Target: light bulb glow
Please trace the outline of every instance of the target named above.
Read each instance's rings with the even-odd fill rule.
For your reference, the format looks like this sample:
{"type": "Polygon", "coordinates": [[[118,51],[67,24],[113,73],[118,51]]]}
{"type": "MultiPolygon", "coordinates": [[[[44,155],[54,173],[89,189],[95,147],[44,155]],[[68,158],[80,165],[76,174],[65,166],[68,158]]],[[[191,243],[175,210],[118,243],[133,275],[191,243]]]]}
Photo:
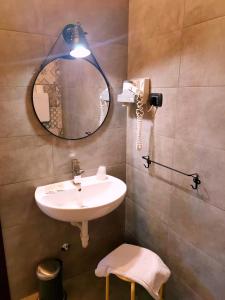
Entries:
{"type": "Polygon", "coordinates": [[[84,45],[78,44],[80,45],[77,45],[70,51],[70,55],[76,58],[81,58],[89,56],[91,54],[90,50],[83,46],[84,45]]]}

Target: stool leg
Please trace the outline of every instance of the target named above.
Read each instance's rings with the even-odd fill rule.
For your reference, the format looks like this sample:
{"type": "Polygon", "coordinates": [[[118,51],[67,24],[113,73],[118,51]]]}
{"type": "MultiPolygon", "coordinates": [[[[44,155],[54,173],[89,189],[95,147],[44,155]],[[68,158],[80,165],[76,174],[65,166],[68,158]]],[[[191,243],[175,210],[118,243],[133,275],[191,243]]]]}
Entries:
{"type": "Polygon", "coordinates": [[[131,300],[135,300],[135,282],[131,282],[131,300]]]}
{"type": "Polygon", "coordinates": [[[160,297],[160,300],[163,300],[163,285],[160,289],[159,293],[160,297]]]}
{"type": "Polygon", "coordinates": [[[105,300],[109,300],[109,275],[107,275],[106,278],[106,285],[105,296],[105,300]]]}

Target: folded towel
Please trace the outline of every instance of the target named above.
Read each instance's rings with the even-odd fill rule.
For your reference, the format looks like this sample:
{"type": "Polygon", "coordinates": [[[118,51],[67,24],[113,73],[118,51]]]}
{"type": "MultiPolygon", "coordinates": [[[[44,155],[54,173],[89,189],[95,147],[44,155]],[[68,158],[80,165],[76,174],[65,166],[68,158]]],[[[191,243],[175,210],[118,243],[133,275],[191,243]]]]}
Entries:
{"type": "Polygon", "coordinates": [[[95,271],[96,276],[101,277],[105,277],[109,274],[113,274],[121,276],[124,276],[129,279],[138,283],[144,287],[155,300],[160,300],[159,292],[161,287],[168,279],[171,273],[167,266],[163,262],[159,256],[153,252],[147,249],[141,247],[128,244],[123,244],[117,248],[110,253],[104,258],[100,261],[95,271]]]}

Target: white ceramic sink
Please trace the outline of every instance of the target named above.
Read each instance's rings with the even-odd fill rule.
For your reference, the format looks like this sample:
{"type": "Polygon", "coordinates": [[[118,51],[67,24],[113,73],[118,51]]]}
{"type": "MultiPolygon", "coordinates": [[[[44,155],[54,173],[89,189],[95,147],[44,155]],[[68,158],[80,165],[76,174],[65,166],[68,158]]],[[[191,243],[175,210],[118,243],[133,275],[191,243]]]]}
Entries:
{"type": "Polygon", "coordinates": [[[37,204],[42,211],[49,216],[55,219],[63,221],[72,222],[87,221],[101,217],[109,213],[119,206],[123,200],[126,192],[126,184],[122,181],[112,176],[107,175],[107,179],[103,181],[96,180],[96,176],[84,177],[81,180],[81,191],[79,192],[71,180],[38,187],[35,192],[35,197],[37,204]]]}
{"type": "Polygon", "coordinates": [[[38,187],[35,192],[35,197],[38,207],[48,216],[61,221],[69,222],[73,225],[78,226],[81,230],[81,235],[83,228],[85,232],[82,234],[87,234],[87,225],[87,221],[101,217],[111,212],[121,204],[124,198],[126,191],[126,184],[119,179],[112,176],[107,175],[107,179],[101,181],[96,179],[96,176],[85,177],[81,178],[81,191],[78,191],[77,187],[74,185],[72,180],[57,183],[38,187]],[[83,222],[80,224],[77,222],[83,222]]]}

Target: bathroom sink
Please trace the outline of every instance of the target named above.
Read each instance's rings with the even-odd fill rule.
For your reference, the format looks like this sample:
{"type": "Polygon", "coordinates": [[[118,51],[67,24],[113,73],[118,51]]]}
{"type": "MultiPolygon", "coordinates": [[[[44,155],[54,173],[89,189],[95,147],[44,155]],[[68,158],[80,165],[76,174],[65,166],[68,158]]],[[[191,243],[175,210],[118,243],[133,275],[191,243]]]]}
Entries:
{"type": "Polygon", "coordinates": [[[52,218],[62,221],[71,222],[69,223],[88,221],[101,217],[111,212],[119,206],[123,200],[126,192],[126,184],[119,179],[108,175],[105,180],[100,180],[96,179],[96,176],[85,177],[81,178],[81,191],[78,191],[77,187],[74,185],[72,180],[57,183],[38,187],[35,192],[35,197],[38,207],[47,215],[52,218]]]}

